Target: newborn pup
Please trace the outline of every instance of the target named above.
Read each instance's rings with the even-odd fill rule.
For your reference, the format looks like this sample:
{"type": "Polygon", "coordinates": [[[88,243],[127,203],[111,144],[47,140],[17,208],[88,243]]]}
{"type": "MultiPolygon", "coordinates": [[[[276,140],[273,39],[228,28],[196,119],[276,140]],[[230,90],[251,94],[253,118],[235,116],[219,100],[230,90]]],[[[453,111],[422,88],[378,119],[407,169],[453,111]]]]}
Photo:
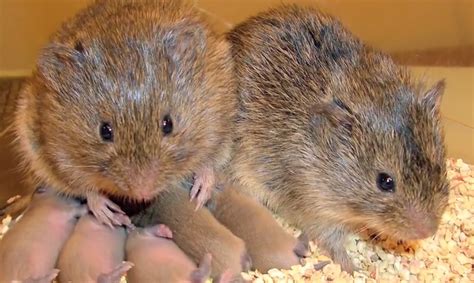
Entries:
{"type": "Polygon", "coordinates": [[[305,239],[297,240],[287,233],[277,222],[271,214],[269,210],[249,197],[237,192],[233,187],[228,187],[221,192],[216,194],[216,200],[214,204],[213,213],[218,221],[232,231],[233,234],[244,240],[250,256],[252,260],[252,267],[262,272],[267,272],[270,268],[286,269],[290,269],[291,266],[300,264],[300,258],[309,255],[308,244],[305,239]]]}
{"type": "Polygon", "coordinates": [[[87,212],[87,208],[75,200],[58,196],[54,190],[48,187],[39,187],[34,193],[27,209],[21,218],[11,228],[0,241],[0,282],[10,282],[16,280],[32,282],[50,282],[58,275],[58,270],[54,270],[59,253],[64,244],[73,230],[78,218],[87,212]]]}
{"type": "Polygon", "coordinates": [[[59,282],[92,282],[107,283],[120,282],[120,278],[133,266],[130,262],[122,262],[125,258],[125,250],[126,232],[123,227],[113,227],[112,229],[98,222],[96,218],[90,214],[86,214],[80,218],[72,234],[61,251],[58,262],[57,267],[60,271],[59,276],[59,282]]]}
{"type": "Polygon", "coordinates": [[[198,268],[194,262],[171,240],[172,236],[171,230],[164,225],[155,225],[144,228],[138,228],[129,234],[126,244],[126,252],[127,260],[134,263],[135,267],[127,274],[127,282],[135,282],[139,283],[144,282],[205,282],[210,275],[211,262],[211,258],[210,254],[205,255],[198,268]]]}
{"type": "Polygon", "coordinates": [[[247,270],[251,265],[249,257],[247,253],[245,243],[239,238],[234,235],[214,218],[210,211],[206,208],[195,211],[194,206],[188,200],[188,190],[192,186],[188,184],[181,187],[172,188],[168,191],[162,193],[151,206],[132,218],[135,224],[143,227],[152,226],[158,223],[162,223],[169,227],[173,233],[173,240],[181,250],[185,252],[194,262],[200,262],[204,256],[208,253],[212,255],[212,260],[211,277],[215,279],[221,277],[223,273],[231,276],[236,281],[242,280],[240,273],[247,270]]]}
{"type": "Polygon", "coordinates": [[[318,242],[344,270],[351,272],[354,267],[343,245],[349,232],[368,228],[402,239],[423,239],[436,233],[440,218],[447,204],[449,194],[445,164],[445,149],[440,121],[440,102],[444,87],[443,80],[430,88],[412,78],[408,70],[395,64],[390,57],[364,44],[333,18],[313,9],[294,6],[283,6],[256,16],[235,27],[228,36],[232,44],[239,87],[240,111],[237,121],[236,151],[231,166],[233,176],[246,193],[251,195],[318,242]]]}
{"type": "Polygon", "coordinates": [[[25,164],[40,181],[68,195],[86,198],[89,208],[99,221],[110,225],[131,225],[121,208],[108,198],[112,197],[132,202],[150,201],[160,193],[186,177],[196,175],[196,181],[190,197],[198,200],[197,207],[205,203],[213,184],[215,169],[224,166],[230,155],[232,126],[236,105],[230,48],[223,38],[218,38],[194,8],[183,1],[159,0],[155,1],[140,0],[136,1],[96,1],[67,22],[53,35],[49,44],[41,51],[33,74],[20,94],[15,124],[19,145],[25,164]]]}

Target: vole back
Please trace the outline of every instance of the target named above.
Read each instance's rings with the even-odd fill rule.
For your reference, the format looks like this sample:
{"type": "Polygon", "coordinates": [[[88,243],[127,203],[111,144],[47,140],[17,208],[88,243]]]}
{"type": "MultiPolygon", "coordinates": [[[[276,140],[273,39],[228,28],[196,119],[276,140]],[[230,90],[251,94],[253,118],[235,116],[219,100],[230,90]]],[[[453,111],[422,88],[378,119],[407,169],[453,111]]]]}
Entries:
{"type": "Polygon", "coordinates": [[[405,68],[397,66],[390,57],[364,44],[333,18],[315,10],[291,6],[284,6],[256,16],[237,26],[229,35],[236,63],[240,109],[237,127],[238,141],[231,169],[237,182],[249,193],[313,237],[349,272],[353,267],[343,246],[346,233],[353,228],[370,228],[404,239],[426,238],[435,232],[448,198],[443,137],[440,123],[439,106],[444,87],[443,80],[429,90],[413,78],[405,68]]]}

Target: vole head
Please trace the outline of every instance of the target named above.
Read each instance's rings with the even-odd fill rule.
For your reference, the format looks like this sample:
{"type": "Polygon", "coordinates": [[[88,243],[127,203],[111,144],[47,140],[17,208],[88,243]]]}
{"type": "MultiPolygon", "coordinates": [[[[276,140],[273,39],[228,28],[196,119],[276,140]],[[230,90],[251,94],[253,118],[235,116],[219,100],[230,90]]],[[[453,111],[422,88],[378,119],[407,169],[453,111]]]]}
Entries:
{"type": "Polygon", "coordinates": [[[181,15],[178,8],[167,19],[167,11],[158,11],[151,0],[148,9],[143,9],[138,5],[112,11],[105,9],[102,14],[89,17],[87,12],[79,15],[73,22],[67,24],[41,53],[33,80],[37,115],[31,128],[30,145],[37,156],[54,174],[53,178],[60,180],[71,190],[100,190],[109,194],[137,200],[146,200],[203,166],[213,163],[219,152],[219,147],[227,135],[227,124],[232,117],[233,100],[229,94],[232,84],[227,51],[198,19],[195,14],[181,15]]]}
{"type": "Polygon", "coordinates": [[[313,107],[312,126],[312,139],[315,145],[312,150],[316,161],[314,165],[320,173],[316,176],[327,176],[326,181],[328,198],[334,201],[335,217],[351,225],[367,227],[404,239],[414,239],[423,238],[433,235],[437,229],[442,214],[447,204],[449,191],[446,178],[445,157],[445,150],[440,122],[440,102],[444,87],[444,81],[439,82],[429,89],[425,89],[421,84],[413,82],[405,71],[395,66],[389,58],[380,54],[369,52],[361,59],[358,71],[350,70],[332,80],[327,90],[328,99],[313,107]]]}

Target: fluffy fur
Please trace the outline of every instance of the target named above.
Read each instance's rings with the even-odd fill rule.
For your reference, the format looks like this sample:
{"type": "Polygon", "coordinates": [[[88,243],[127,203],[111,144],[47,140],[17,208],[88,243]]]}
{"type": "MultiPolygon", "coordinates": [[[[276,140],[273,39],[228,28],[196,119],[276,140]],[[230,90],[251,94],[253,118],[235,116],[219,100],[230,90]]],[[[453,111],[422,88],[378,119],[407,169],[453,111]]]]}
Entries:
{"type": "Polygon", "coordinates": [[[350,271],[354,268],[343,246],[346,235],[352,229],[371,229],[403,239],[418,239],[434,234],[448,200],[443,135],[440,123],[439,106],[444,87],[443,80],[427,91],[421,82],[413,80],[407,70],[394,64],[390,57],[365,45],[335,19],[314,9],[291,6],[283,6],[256,16],[235,27],[228,36],[232,44],[240,100],[237,127],[236,151],[231,165],[231,172],[242,189],[318,241],[344,269],[350,271]],[[395,181],[396,187],[393,193],[380,191],[375,180],[380,172],[388,173],[395,181]]]}
{"type": "Polygon", "coordinates": [[[160,192],[205,167],[219,168],[229,159],[231,122],[236,109],[233,88],[232,66],[228,45],[211,30],[194,8],[181,1],[113,1],[96,2],[65,23],[52,37],[50,43],[41,51],[34,74],[21,94],[15,124],[20,148],[26,167],[32,171],[40,183],[47,183],[63,193],[82,197],[88,192],[98,192],[131,200],[149,200],[160,192]],[[114,141],[109,143],[101,140],[99,129],[102,122],[110,123],[114,131],[114,141]],[[170,135],[164,136],[161,126],[165,115],[170,115],[174,128],[170,135]]]}

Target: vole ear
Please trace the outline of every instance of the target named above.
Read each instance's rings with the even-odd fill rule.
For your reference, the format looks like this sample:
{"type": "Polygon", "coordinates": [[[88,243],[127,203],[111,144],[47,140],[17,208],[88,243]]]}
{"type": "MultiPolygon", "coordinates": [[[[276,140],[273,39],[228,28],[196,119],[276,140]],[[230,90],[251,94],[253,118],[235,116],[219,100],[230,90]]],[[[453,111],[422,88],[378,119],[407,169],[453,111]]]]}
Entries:
{"type": "Polygon", "coordinates": [[[84,58],[84,46],[78,41],[72,48],[63,44],[54,43],[47,46],[42,50],[37,62],[37,69],[40,76],[47,82],[48,86],[52,88],[56,91],[60,92],[62,86],[70,83],[73,78],[72,74],[77,72],[84,58]]]}
{"type": "Polygon", "coordinates": [[[341,127],[350,133],[352,132],[353,120],[352,115],[352,111],[340,100],[336,98],[327,101],[323,101],[314,105],[311,110],[312,114],[320,118],[322,117],[326,119],[335,127],[341,127]]]}
{"type": "Polygon", "coordinates": [[[441,100],[444,93],[445,87],[445,80],[443,79],[439,81],[431,88],[431,89],[426,92],[425,92],[421,98],[421,103],[433,114],[440,110],[441,100]]]}
{"type": "Polygon", "coordinates": [[[163,43],[166,54],[170,57],[175,69],[182,71],[185,69],[192,68],[197,58],[204,54],[206,46],[206,35],[205,31],[202,27],[191,22],[183,22],[171,28],[165,35],[163,39],[163,43]]]}

